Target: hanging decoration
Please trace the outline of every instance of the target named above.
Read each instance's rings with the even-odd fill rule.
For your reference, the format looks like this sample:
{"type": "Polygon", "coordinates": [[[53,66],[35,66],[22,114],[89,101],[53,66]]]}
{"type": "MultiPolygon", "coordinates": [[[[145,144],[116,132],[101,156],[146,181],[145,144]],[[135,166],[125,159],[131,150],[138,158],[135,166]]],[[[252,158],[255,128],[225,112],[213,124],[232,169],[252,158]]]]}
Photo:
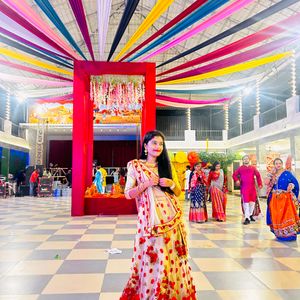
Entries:
{"type": "Polygon", "coordinates": [[[300,17],[300,13],[299,13],[275,24],[267,27],[259,31],[238,40],[225,46],[197,58],[189,61],[171,69],[165,71],[161,73],[157,74],[157,76],[161,76],[170,73],[178,71],[215,59],[224,56],[251,46],[259,43],[265,40],[276,36],[281,33],[286,32],[290,35],[293,35],[299,32],[300,23],[299,22],[300,17]]]}
{"type": "Polygon", "coordinates": [[[44,76],[62,80],[64,81],[68,81],[73,82],[73,80],[69,78],[67,78],[54,74],[47,72],[46,72],[32,68],[18,64],[10,62],[9,61],[0,59],[0,64],[5,65],[7,66],[15,69],[24,71],[29,72],[34,74],[38,74],[44,76]]]}
{"type": "Polygon", "coordinates": [[[213,1],[209,1],[202,6],[193,13],[186,17],[185,19],[178,23],[171,29],[141,51],[128,60],[128,61],[132,61],[136,59],[145,53],[149,51],[180,32],[206,16],[214,11],[224,4],[230,0],[215,0],[213,1]]]}
{"type": "Polygon", "coordinates": [[[188,50],[183,52],[180,54],[164,62],[157,66],[157,68],[170,63],[205,47],[217,42],[222,39],[240,31],[253,25],[260,21],[265,19],[278,12],[294,4],[300,0],[283,0],[279,2],[264,10],[244,21],[225,31],[188,50]]]}
{"type": "Polygon", "coordinates": [[[60,73],[68,75],[72,75],[72,72],[68,71],[62,69],[49,64],[45,63],[41,61],[22,54],[15,52],[5,48],[0,48],[0,54],[7,56],[20,61],[25,62],[29,64],[37,66],[60,73]]]}
{"type": "MultiPolygon", "coordinates": [[[[166,82],[164,82],[169,84],[180,83],[189,82],[199,80],[207,79],[234,73],[243,71],[261,66],[290,56],[291,52],[289,51],[287,52],[281,53],[274,55],[254,60],[248,62],[242,63],[221,69],[198,75],[184,78],[166,82]]],[[[158,85],[160,84],[159,82],[158,85]]]]}
{"type": "Polygon", "coordinates": [[[209,0],[197,0],[193,3],[186,9],[161,28],[140,44],[131,51],[124,56],[120,61],[123,61],[137,51],[143,47],[148,44],[157,37],[161,35],[176,24],[194,11],[202,5],[208,1],[209,0]]]}
{"type": "Polygon", "coordinates": [[[88,28],[86,20],[84,7],[82,1],[83,0],[69,0],[69,3],[72,9],[78,25],[86,44],[90,54],[93,61],[95,61],[92,45],[88,28]]]}
{"type": "Polygon", "coordinates": [[[73,93],[61,96],[54,96],[45,98],[35,99],[35,102],[41,103],[50,102],[57,102],[62,104],[67,103],[71,103],[73,100],[73,93]]]}
{"type": "Polygon", "coordinates": [[[154,51],[145,56],[139,60],[140,62],[148,60],[152,57],[162,53],[182,42],[188,39],[210,27],[226,18],[227,18],[247,5],[248,5],[255,0],[242,0],[240,1],[236,1],[210,17],[206,20],[187,32],[182,35],[171,41],[154,51]]]}
{"type": "Polygon", "coordinates": [[[158,100],[157,98],[156,103],[156,105],[159,107],[167,107],[184,108],[184,109],[191,108],[197,108],[209,106],[217,105],[219,104],[189,104],[189,105],[182,103],[168,102],[170,101],[158,100]]]}
{"type": "Polygon", "coordinates": [[[158,0],[153,8],[139,27],[133,35],[113,61],[118,61],[127,50],[146,32],[149,28],[166,10],[172,3],[175,0],[158,0]]]}
{"type": "Polygon", "coordinates": [[[73,83],[64,81],[64,82],[57,81],[45,80],[37,78],[32,78],[21,76],[13,75],[5,73],[0,72],[0,80],[6,81],[8,82],[21,83],[24,85],[29,84],[33,84],[43,86],[61,87],[66,86],[73,86],[73,83]]]}
{"type": "Polygon", "coordinates": [[[15,41],[7,38],[4,36],[0,34],[0,42],[1,42],[12,47],[32,55],[43,59],[53,63],[58,64],[67,68],[69,68],[73,69],[73,66],[69,63],[65,61],[61,62],[60,59],[53,58],[53,56],[50,57],[44,54],[22,44],[15,41]]]}
{"type": "Polygon", "coordinates": [[[30,32],[14,21],[1,12],[0,13],[0,21],[1,19],[0,26],[0,32],[9,37],[24,44],[33,47],[31,48],[42,50],[57,57],[61,57],[65,59],[70,59],[70,56],[67,56],[61,52],[51,46],[42,40],[32,33],[30,32]]]}
{"type": "Polygon", "coordinates": [[[190,164],[191,168],[192,170],[193,168],[196,163],[201,161],[199,157],[198,153],[197,153],[193,151],[191,152],[189,152],[187,156],[187,158],[190,164]]]}
{"type": "Polygon", "coordinates": [[[244,84],[255,80],[258,78],[262,77],[264,75],[254,75],[256,76],[252,76],[236,80],[229,81],[219,82],[200,84],[189,84],[179,85],[181,84],[173,85],[166,85],[168,84],[158,85],[156,88],[157,91],[168,90],[172,90],[173,92],[180,91],[185,91],[185,93],[188,91],[194,92],[196,90],[208,90],[219,89],[234,86],[239,86],[244,84]]]}
{"type": "Polygon", "coordinates": [[[35,98],[46,97],[56,95],[61,95],[70,94],[73,90],[73,88],[71,87],[66,87],[62,88],[55,88],[38,90],[34,89],[30,90],[22,90],[22,95],[27,99],[31,98],[31,99],[35,98]]]}
{"type": "Polygon", "coordinates": [[[175,80],[194,76],[210,72],[244,62],[254,58],[262,56],[282,47],[290,44],[300,39],[300,35],[296,36],[283,38],[263,45],[233,56],[218,61],[205,66],[201,67],[169,77],[157,82],[162,82],[175,80]]]}
{"type": "Polygon", "coordinates": [[[82,57],[86,60],[85,56],[65,26],[48,0],[34,0],[35,2],[45,14],[49,19],[56,27],[69,42],[78,52],[82,57]]]}
{"type": "Polygon", "coordinates": [[[214,99],[206,100],[208,99],[202,100],[197,100],[185,99],[181,98],[173,97],[162,95],[156,95],[156,99],[170,102],[175,103],[179,103],[188,105],[193,104],[202,104],[200,105],[207,104],[212,104],[223,103],[230,100],[228,97],[219,99],[214,99]]]}
{"type": "Polygon", "coordinates": [[[92,76],[90,86],[91,89],[90,94],[94,104],[94,109],[95,123],[141,123],[141,115],[143,102],[145,98],[145,91],[144,76],[107,75],[103,75],[101,76],[92,76]]]}
{"type": "MultiPolygon", "coordinates": [[[[3,1],[0,1],[0,11],[7,16],[33,34],[54,48],[63,53],[68,57],[72,57],[75,59],[80,59],[79,55],[74,55],[73,51],[65,50],[70,48],[64,43],[60,44],[60,39],[57,44],[57,36],[53,35],[52,31],[48,29],[48,27],[43,21],[39,22],[42,19],[23,1],[18,1],[9,4],[16,6],[20,4],[26,5],[26,11],[30,11],[31,15],[27,12],[25,14],[23,10],[20,11],[16,8],[13,9],[5,4],[3,1]],[[40,25],[36,25],[37,22],[40,25]],[[22,16],[25,15],[25,17],[22,16]]],[[[10,0],[4,0],[8,2],[10,0]]]]}
{"type": "Polygon", "coordinates": [[[97,6],[98,26],[98,37],[99,57],[100,62],[105,60],[104,55],[106,40],[108,29],[109,18],[111,9],[111,4],[112,0],[108,0],[104,1],[102,0],[97,0],[97,6]]]}
{"type": "Polygon", "coordinates": [[[125,9],[120,22],[116,33],[111,47],[109,55],[107,61],[111,61],[110,60],[116,49],[128,25],[133,15],[140,0],[133,0],[127,2],[125,9]]]}

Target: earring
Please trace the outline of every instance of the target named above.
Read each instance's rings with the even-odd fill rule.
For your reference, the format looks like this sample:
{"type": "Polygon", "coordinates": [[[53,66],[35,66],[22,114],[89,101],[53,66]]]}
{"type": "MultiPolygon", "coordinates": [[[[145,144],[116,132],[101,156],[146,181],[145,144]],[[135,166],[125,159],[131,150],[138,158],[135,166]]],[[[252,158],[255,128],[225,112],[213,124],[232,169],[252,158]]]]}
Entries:
{"type": "Polygon", "coordinates": [[[144,151],[144,152],[147,157],[148,152],[146,148],[144,151]]]}

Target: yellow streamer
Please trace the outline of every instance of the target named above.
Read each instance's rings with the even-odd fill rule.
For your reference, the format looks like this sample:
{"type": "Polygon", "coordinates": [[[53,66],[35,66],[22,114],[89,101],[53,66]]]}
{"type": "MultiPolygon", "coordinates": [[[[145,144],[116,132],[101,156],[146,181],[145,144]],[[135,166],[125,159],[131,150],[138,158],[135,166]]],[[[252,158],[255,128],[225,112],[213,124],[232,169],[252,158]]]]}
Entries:
{"type": "Polygon", "coordinates": [[[179,83],[183,83],[211,78],[225,75],[243,71],[253,68],[258,67],[262,65],[270,63],[292,55],[292,51],[288,51],[288,52],[281,53],[274,55],[258,59],[243,63],[238,64],[228,67],[198,75],[196,75],[184,78],[169,81],[160,83],[157,83],[157,85],[172,84],[179,83]]]}
{"type": "Polygon", "coordinates": [[[56,67],[50,64],[48,64],[36,59],[34,59],[26,55],[21,54],[10,50],[6,48],[0,48],[0,54],[2,54],[4,55],[23,62],[33,65],[38,66],[42,68],[54,71],[56,71],[56,72],[68,75],[73,75],[73,72],[67,71],[63,69],[56,67]]]}
{"type": "Polygon", "coordinates": [[[127,43],[120,52],[115,58],[114,61],[118,61],[123,54],[144,34],[149,28],[172,3],[175,0],[159,0],[153,8],[146,18],[133,35],[127,43]]]}

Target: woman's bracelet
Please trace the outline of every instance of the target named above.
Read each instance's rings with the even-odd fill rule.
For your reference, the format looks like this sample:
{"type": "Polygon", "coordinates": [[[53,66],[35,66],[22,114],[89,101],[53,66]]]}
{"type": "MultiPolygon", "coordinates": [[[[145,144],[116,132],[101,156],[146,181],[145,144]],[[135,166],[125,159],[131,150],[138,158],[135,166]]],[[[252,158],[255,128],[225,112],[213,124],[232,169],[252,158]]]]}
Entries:
{"type": "Polygon", "coordinates": [[[176,186],[175,182],[173,180],[173,183],[170,187],[171,190],[174,190],[176,186]]]}

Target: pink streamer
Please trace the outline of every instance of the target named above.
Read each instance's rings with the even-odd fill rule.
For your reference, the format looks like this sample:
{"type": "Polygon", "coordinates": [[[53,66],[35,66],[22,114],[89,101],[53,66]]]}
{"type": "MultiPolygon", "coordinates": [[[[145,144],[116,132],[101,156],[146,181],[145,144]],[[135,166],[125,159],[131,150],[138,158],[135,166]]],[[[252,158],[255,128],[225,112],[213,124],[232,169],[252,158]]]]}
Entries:
{"type": "Polygon", "coordinates": [[[62,80],[66,81],[70,81],[73,82],[73,80],[69,78],[65,78],[65,77],[54,74],[47,72],[39,70],[29,67],[14,63],[4,60],[0,59],[0,64],[5,65],[9,67],[24,71],[28,72],[45,76],[62,80]]]}
{"type": "Polygon", "coordinates": [[[64,82],[45,80],[36,78],[32,78],[21,76],[12,75],[5,73],[0,73],[0,79],[11,82],[27,84],[33,84],[45,86],[58,87],[69,86],[73,86],[73,83],[71,82],[64,82]]]}
{"type": "Polygon", "coordinates": [[[23,27],[11,19],[1,12],[0,13],[0,27],[7,31],[8,31],[24,39],[33,43],[34,44],[38,45],[43,48],[48,50],[49,51],[58,55],[66,58],[66,55],[61,53],[56,49],[51,46],[23,27]]]}
{"type": "Polygon", "coordinates": [[[217,99],[205,100],[190,100],[182,98],[173,97],[161,95],[156,95],[156,99],[170,102],[171,103],[177,103],[189,105],[198,104],[213,104],[225,102],[231,99],[229,97],[217,99]]]}
{"type": "Polygon", "coordinates": [[[211,17],[191,30],[180,36],[174,40],[166,44],[160,48],[138,60],[139,61],[141,62],[146,60],[163,52],[183,41],[204,30],[234,13],[235,12],[254,1],[255,0],[238,0],[211,17]]]}
{"type": "MultiPolygon", "coordinates": [[[[40,102],[56,102],[65,101],[66,103],[73,102],[70,100],[73,100],[73,94],[66,94],[68,95],[58,96],[51,97],[39,98],[37,101],[40,102]]],[[[34,100],[36,101],[36,99],[34,100]]]]}
{"type": "Polygon", "coordinates": [[[169,107],[184,108],[197,108],[207,106],[219,105],[217,104],[191,104],[187,105],[187,104],[176,103],[160,100],[156,100],[156,102],[157,106],[161,106],[165,107],[165,106],[169,107]]]}
{"type": "Polygon", "coordinates": [[[42,32],[54,41],[60,46],[64,49],[68,51],[73,57],[80,60],[82,58],[66,43],[52,30],[48,24],[44,22],[41,18],[26,2],[27,1],[11,0],[1,0],[7,5],[26,20],[36,27],[38,30],[42,32]]]}

